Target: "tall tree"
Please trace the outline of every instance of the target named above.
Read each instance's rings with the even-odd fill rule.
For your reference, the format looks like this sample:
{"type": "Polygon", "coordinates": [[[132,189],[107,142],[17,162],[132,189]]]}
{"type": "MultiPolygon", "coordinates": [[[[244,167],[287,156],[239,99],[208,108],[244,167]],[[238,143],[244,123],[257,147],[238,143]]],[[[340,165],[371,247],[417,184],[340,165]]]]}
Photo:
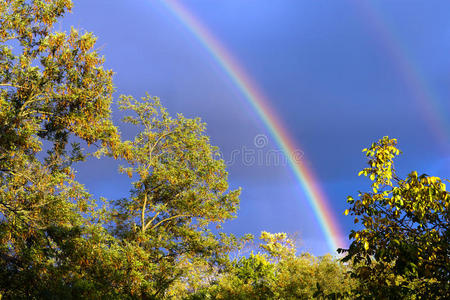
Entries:
{"type": "Polygon", "coordinates": [[[449,299],[450,254],[449,211],[450,195],[446,189],[445,180],[424,174],[420,175],[414,170],[403,180],[395,173],[394,158],[401,153],[397,148],[397,140],[385,137],[364,150],[368,159],[368,166],[358,174],[369,177],[372,182],[370,192],[360,192],[358,198],[348,197],[348,203],[352,206],[344,213],[353,215],[355,223],[362,222],[362,229],[351,231],[350,238],[354,240],[346,251],[346,260],[352,259],[356,264],[354,273],[361,281],[362,295],[381,297],[408,298],[413,296],[449,299]]]}
{"type": "Polygon", "coordinates": [[[89,225],[86,218],[92,208],[90,196],[74,178],[73,162],[82,160],[85,155],[78,143],[69,144],[70,139],[89,144],[99,141],[111,147],[120,141],[117,130],[110,120],[110,105],[112,98],[112,72],[103,69],[103,59],[94,48],[95,38],[91,33],[81,33],[73,28],[69,33],[52,31],[58,19],[71,9],[73,2],[66,0],[28,1],[22,0],[0,0],[0,293],[6,296],[17,298],[45,297],[59,289],[62,294],[80,275],[70,268],[74,247],[89,225]]]}
{"type": "Polygon", "coordinates": [[[205,125],[198,119],[187,119],[180,114],[172,119],[157,99],[148,96],[137,101],[131,97],[121,97],[120,109],[129,110],[134,114],[125,118],[124,121],[138,126],[139,132],[133,141],[126,141],[121,145],[120,153],[128,164],[122,167],[121,171],[136,179],[133,184],[133,190],[131,196],[116,201],[112,218],[112,225],[114,236],[125,241],[130,245],[145,252],[152,271],[143,267],[137,271],[141,280],[152,282],[155,286],[145,292],[152,292],[154,296],[160,295],[178,278],[184,274],[183,269],[186,262],[193,263],[198,260],[204,260],[212,264],[222,259],[228,247],[209,230],[208,226],[213,223],[219,226],[224,221],[233,217],[237,209],[239,190],[232,191],[228,190],[227,175],[224,162],[220,158],[217,148],[211,146],[205,132],[205,125]]]}

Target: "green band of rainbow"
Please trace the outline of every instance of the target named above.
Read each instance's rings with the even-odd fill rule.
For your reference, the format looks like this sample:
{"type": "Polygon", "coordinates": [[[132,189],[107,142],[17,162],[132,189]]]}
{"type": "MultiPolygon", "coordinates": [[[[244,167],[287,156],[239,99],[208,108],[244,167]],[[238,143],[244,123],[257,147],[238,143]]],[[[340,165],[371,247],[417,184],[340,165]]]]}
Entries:
{"type": "Polygon", "coordinates": [[[336,249],[345,247],[344,236],[341,232],[340,227],[333,214],[325,195],[320,186],[311,169],[304,164],[297,160],[293,154],[299,149],[294,141],[283,127],[282,123],[268,104],[269,103],[243,69],[222,45],[213,36],[204,25],[203,25],[183,6],[178,2],[174,0],[160,1],[178,18],[185,27],[189,29],[192,33],[212,56],[242,93],[244,94],[245,98],[261,119],[276,142],[287,158],[289,165],[293,171],[296,179],[302,188],[323,232],[330,251],[335,254],[336,249]]]}

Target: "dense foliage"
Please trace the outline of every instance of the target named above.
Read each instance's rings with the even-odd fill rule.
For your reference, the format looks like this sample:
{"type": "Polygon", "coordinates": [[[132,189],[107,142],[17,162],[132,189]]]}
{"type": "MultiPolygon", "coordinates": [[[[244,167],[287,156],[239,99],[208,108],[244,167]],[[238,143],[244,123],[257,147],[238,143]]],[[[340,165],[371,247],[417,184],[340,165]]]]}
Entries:
{"type": "Polygon", "coordinates": [[[401,152],[396,148],[397,140],[385,137],[367,149],[363,149],[368,159],[368,167],[358,173],[369,177],[372,183],[370,192],[360,192],[357,200],[348,196],[348,202],[352,206],[345,212],[355,216],[355,223],[361,222],[363,226],[360,230],[352,230],[350,237],[353,241],[344,260],[352,260],[357,264],[352,273],[359,279],[362,296],[370,298],[388,296],[398,299],[422,298],[445,299],[450,298],[450,254],[449,211],[450,195],[444,182],[439,178],[423,174],[419,176],[416,171],[412,172],[403,180],[396,173],[393,160],[401,152]]]}
{"type": "Polygon", "coordinates": [[[130,140],[124,139],[110,117],[113,98],[112,71],[103,69],[104,60],[95,48],[95,36],[72,28],[69,33],[55,31],[53,27],[57,20],[72,9],[71,0],[0,0],[0,299],[76,298],[161,299],[301,299],[380,298],[447,297],[449,288],[449,246],[448,217],[449,196],[442,179],[412,172],[406,179],[397,178],[392,160],[398,153],[395,140],[384,138],[366,151],[370,166],[361,172],[372,180],[372,191],[348,200],[351,205],[348,211],[364,226],[350,234],[352,242],[343,262],[330,256],[316,258],[307,253],[298,254],[294,241],[282,233],[274,234],[263,232],[257,245],[252,244],[252,236],[238,238],[221,232],[221,224],[236,215],[240,190],[229,190],[225,165],[205,134],[205,125],[198,119],[189,119],[180,114],[172,118],[157,99],[147,96],[139,100],[122,95],[118,102],[119,108],[129,113],[123,122],[136,127],[136,136],[130,140]],[[102,159],[109,157],[121,164],[119,171],[133,180],[130,195],[120,199],[95,199],[76,178],[74,163],[84,163],[90,155],[102,159]],[[251,252],[245,252],[249,244],[254,245],[251,252]]]}
{"type": "Polygon", "coordinates": [[[294,242],[283,233],[272,234],[263,231],[260,237],[262,241],[257,249],[248,255],[238,255],[223,273],[217,276],[203,288],[188,297],[190,299],[310,299],[314,298],[329,299],[349,299],[352,289],[356,286],[354,281],[350,276],[349,267],[329,255],[318,258],[314,257],[307,253],[296,255],[296,248],[294,242]]]}

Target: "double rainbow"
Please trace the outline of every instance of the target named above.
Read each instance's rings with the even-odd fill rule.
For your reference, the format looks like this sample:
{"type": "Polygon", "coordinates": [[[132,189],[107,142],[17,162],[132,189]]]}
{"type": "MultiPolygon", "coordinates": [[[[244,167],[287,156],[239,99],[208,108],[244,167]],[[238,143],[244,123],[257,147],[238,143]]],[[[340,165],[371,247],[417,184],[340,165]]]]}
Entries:
{"type": "Polygon", "coordinates": [[[198,40],[211,55],[236,86],[241,91],[245,98],[263,122],[280,149],[282,150],[287,158],[288,163],[301,187],[305,193],[307,199],[314,212],[323,233],[329,249],[334,254],[337,248],[342,248],[346,246],[346,242],[344,242],[340,227],[333,214],[327,199],[311,169],[304,164],[296,160],[294,154],[298,148],[293,139],[288,133],[275,113],[271,108],[267,100],[243,69],[230,54],[198,19],[197,19],[183,6],[176,0],[161,1],[198,40]]]}

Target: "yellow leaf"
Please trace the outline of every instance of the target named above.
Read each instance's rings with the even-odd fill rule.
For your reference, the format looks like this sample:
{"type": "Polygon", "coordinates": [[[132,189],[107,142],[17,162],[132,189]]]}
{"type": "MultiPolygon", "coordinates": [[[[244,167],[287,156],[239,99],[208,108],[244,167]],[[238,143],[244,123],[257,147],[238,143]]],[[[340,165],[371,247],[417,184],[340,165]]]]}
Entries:
{"type": "Polygon", "coordinates": [[[344,212],[344,215],[348,215],[349,211],[347,208],[344,212]]]}
{"type": "Polygon", "coordinates": [[[369,245],[368,241],[365,241],[364,244],[364,249],[367,251],[369,249],[369,245]]]}

